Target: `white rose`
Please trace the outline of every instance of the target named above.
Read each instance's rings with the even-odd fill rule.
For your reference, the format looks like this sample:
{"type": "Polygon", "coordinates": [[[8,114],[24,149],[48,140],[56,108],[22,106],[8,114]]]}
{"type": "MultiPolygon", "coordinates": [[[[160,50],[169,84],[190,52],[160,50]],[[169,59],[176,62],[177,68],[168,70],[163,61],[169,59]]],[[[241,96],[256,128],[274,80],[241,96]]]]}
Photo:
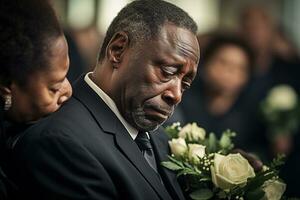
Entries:
{"type": "Polygon", "coordinates": [[[196,123],[192,123],[192,124],[189,123],[181,129],[179,133],[179,137],[183,138],[187,138],[189,140],[204,140],[205,138],[206,133],[204,129],[199,127],[198,127],[196,123]]]}
{"type": "Polygon", "coordinates": [[[296,106],[297,102],[297,96],[295,91],[294,90],[294,89],[287,85],[280,85],[271,89],[269,94],[267,98],[267,101],[272,109],[281,110],[290,110],[294,108],[296,106]]]}
{"type": "Polygon", "coordinates": [[[247,181],[248,178],[256,176],[253,169],[247,160],[238,153],[236,154],[230,154],[226,156],[221,155],[219,154],[215,154],[214,160],[214,164],[215,165],[211,166],[211,170],[212,180],[216,187],[218,187],[222,189],[229,189],[237,185],[244,185],[247,181]]]}
{"type": "Polygon", "coordinates": [[[189,151],[188,152],[189,159],[195,162],[199,162],[199,157],[202,158],[205,156],[205,149],[206,147],[202,145],[196,144],[188,144],[189,151]]]}
{"type": "Polygon", "coordinates": [[[175,155],[176,156],[180,156],[184,154],[187,150],[187,145],[184,139],[182,138],[175,139],[173,138],[170,142],[169,140],[169,144],[171,151],[171,153],[175,155]]]}
{"type": "Polygon", "coordinates": [[[268,180],[263,184],[262,188],[265,193],[265,196],[261,199],[264,200],[280,200],[286,188],[286,184],[283,183],[277,180],[268,180]]]}

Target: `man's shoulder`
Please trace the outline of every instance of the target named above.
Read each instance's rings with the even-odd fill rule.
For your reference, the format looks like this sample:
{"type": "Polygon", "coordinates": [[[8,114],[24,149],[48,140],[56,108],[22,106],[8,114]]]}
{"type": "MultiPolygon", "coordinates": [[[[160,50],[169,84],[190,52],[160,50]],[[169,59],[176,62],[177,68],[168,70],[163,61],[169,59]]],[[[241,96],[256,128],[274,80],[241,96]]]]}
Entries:
{"type": "Polygon", "coordinates": [[[92,117],[88,110],[83,106],[80,102],[73,98],[68,101],[59,110],[44,118],[39,120],[28,128],[22,133],[18,136],[24,140],[38,140],[44,137],[61,137],[70,133],[74,133],[78,128],[80,126],[85,125],[85,121],[91,121],[92,117]]]}

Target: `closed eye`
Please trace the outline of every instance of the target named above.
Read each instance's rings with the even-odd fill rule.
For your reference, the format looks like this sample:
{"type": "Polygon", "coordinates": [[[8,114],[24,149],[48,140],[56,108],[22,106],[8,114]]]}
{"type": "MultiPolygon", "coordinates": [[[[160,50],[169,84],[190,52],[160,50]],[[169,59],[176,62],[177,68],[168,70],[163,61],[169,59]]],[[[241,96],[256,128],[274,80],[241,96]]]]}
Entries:
{"type": "Polygon", "coordinates": [[[173,76],[177,74],[178,70],[178,68],[174,66],[162,66],[161,68],[164,75],[167,76],[173,76]]]}
{"type": "Polygon", "coordinates": [[[62,84],[60,81],[59,83],[52,85],[49,89],[51,92],[55,94],[55,93],[59,92],[60,88],[61,90],[62,84]]]}
{"type": "Polygon", "coordinates": [[[190,89],[191,85],[191,81],[182,81],[182,91],[184,91],[190,89]]]}
{"type": "Polygon", "coordinates": [[[56,93],[61,89],[57,88],[50,88],[50,90],[52,93],[56,93]]]}

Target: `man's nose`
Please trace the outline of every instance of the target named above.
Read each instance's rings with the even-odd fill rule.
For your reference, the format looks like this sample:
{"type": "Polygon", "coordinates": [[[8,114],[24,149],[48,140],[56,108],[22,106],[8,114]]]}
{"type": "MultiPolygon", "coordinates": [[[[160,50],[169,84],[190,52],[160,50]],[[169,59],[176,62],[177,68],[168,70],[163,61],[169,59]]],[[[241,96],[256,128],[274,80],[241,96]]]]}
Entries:
{"type": "Polygon", "coordinates": [[[72,88],[70,83],[67,78],[66,78],[61,89],[61,95],[58,100],[58,104],[60,105],[62,104],[70,98],[72,94],[72,88]]]}
{"type": "Polygon", "coordinates": [[[182,87],[181,82],[178,78],[171,83],[170,84],[170,85],[164,92],[162,96],[163,100],[167,102],[170,106],[177,105],[179,103],[180,103],[182,96],[182,87]]]}

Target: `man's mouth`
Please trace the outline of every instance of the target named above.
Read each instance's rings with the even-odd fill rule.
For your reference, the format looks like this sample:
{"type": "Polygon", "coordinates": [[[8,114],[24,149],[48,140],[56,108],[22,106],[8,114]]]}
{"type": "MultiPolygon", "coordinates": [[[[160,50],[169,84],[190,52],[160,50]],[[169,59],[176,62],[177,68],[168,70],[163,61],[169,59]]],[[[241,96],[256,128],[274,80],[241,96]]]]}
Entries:
{"type": "Polygon", "coordinates": [[[166,109],[158,108],[154,106],[149,106],[145,108],[144,107],[144,111],[146,115],[150,118],[154,119],[156,121],[164,121],[168,119],[168,118],[172,113],[173,112],[166,109]]]}

